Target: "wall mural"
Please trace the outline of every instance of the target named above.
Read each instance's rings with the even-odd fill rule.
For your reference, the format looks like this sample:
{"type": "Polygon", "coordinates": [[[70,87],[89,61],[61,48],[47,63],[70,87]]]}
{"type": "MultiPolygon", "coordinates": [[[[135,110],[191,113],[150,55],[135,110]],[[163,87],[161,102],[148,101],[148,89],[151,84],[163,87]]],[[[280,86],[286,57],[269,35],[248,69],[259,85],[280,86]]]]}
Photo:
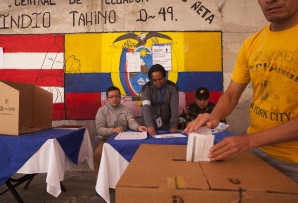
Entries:
{"type": "Polygon", "coordinates": [[[154,43],[172,43],[172,70],[167,72],[167,78],[178,85],[180,93],[180,109],[192,102],[196,88],[200,86],[207,86],[211,92],[211,100],[216,102],[222,91],[222,85],[221,32],[171,32],[153,33],[154,37],[142,42],[128,36],[140,35],[148,32],[136,33],[67,34],[63,35],[0,35],[0,45],[4,50],[4,67],[0,69],[0,80],[16,81],[36,84],[53,93],[53,119],[93,119],[97,110],[105,100],[105,90],[112,85],[118,86],[121,90],[123,97],[123,102],[134,109],[137,116],[141,115],[139,94],[142,86],[149,79],[147,75],[148,69],[152,64],[151,48],[154,43]],[[141,72],[133,73],[125,71],[126,63],[126,52],[140,52],[141,72]]]}
{"type": "MultiPolygon", "coordinates": [[[[53,26],[54,12],[44,12],[45,19],[39,23],[45,26],[35,26],[41,30],[31,32],[32,26],[23,29],[24,33],[19,34],[17,25],[11,25],[11,28],[1,30],[3,26],[0,22],[0,45],[3,49],[3,67],[0,67],[0,80],[15,81],[35,84],[53,93],[53,120],[74,119],[94,119],[98,108],[106,103],[105,92],[108,87],[114,85],[120,88],[122,96],[122,103],[132,108],[136,116],[141,117],[141,103],[139,94],[144,83],[149,80],[147,74],[152,62],[152,46],[156,44],[171,44],[171,51],[172,69],[167,72],[167,78],[177,84],[179,88],[179,111],[194,101],[194,91],[200,86],[205,86],[210,89],[211,96],[210,100],[216,103],[222,93],[223,87],[221,31],[211,30],[194,31],[190,30],[176,31],[157,31],[153,29],[127,29],[139,31],[130,31],[126,32],[120,29],[113,32],[108,32],[109,26],[105,32],[78,32],[74,30],[69,31],[60,27],[64,22],[58,27],[53,26]],[[134,53],[139,52],[140,72],[128,72],[127,67],[127,53],[134,53]],[[55,27],[51,32],[46,30],[55,27]],[[46,14],[52,18],[46,18],[46,14]],[[9,29],[11,33],[7,33],[9,29]]],[[[170,19],[178,21],[174,16],[175,4],[189,3],[189,8],[202,18],[204,25],[209,24],[213,28],[218,26],[210,1],[201,2],[195,1],[171,1],[174,5],[160,10],[163,22],[170,19]]],[[[134,21],[139,23],[148,21],[157,20],[157,16],[147,14],[154,8],[149,7],[134,13],[134,21]]],[[[86,16],[73,11],[72,27],[87,25],[86,16]]],[[[70,0],[68,5],[79,4],[85,4],[95,1],[90,0],[86,1],[70,0]]],[[[106,8],[115,7],[114,12],[119,13],[113,3],[120,1],[105,1],[106,8]]],[[[14,1],[19,4],[13,6],[26,8],[33,5],[21,5],[26,1],[14,1]]],[[[49,1],[50,5],[38,5],[54,7],[59,5],[53,1],[49,1]]],[[[148,0],[142,3],[144,4],[153,2],[148,0]]],[[[97,26],[99,23],[88,26],[97,26]]],[[[9,16],[14,16],[10,11],[9,16]]],[[[127,1],[121,1],[123,4],[127,1]]]]}

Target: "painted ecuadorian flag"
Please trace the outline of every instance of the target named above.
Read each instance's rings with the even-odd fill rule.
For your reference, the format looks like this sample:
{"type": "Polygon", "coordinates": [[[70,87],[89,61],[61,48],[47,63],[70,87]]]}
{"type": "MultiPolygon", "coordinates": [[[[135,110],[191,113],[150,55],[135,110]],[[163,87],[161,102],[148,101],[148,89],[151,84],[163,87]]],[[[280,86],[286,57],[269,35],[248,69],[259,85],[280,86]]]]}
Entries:
{"type": "Polygon", "coordinates": [[[194,101],[194,91],[201,86],[207,87],[211,94],[210,101],[216,102],[222,93],[223,85],[221,41],[221,32],[123,32],[118,33],[71,34],[61,35],[54,34],[40,35],[0,35],[0,45],[4,52],[4,65],[0,69],[0,80],[4,80],[30,83],[38,85],[53,93],[53,120],[66,119],[94,119],[98,108],[105,103],[105,92],[108,87],[114,85],[120,88],[122,96],[122,103],[132,108],[136,116],[141,116],[141,110],[139,96],[142,85],[149,80],[147,73],[152,64],[152,56],[151,49],[153,44],[171,44],[171,51],[172,69],[167,72],[167,78],[178,85],[180,98],[179,105],[180,110],[194,101]],[[130,52],[139,52],[141,68],[139,72],[128,72],[126,55],[130,52]]]}
{"type": "Polygon", "coordinates": [[[149,80],[147,73],[152,64],[152,56],[151,49],[153,44],[162,44],[166,43],[171,44],[172,50],[172,70],[167,72],[167,78],[177,84],[179,88],[180,94],[179,108],[182,109],[187,105],[194,102],[194,93],[197,88],[201,86],[207,87],[210,91],[210,101],[216,102],[222,93],[223,85],[221,42],[221,32],[123,32],[119,33],[83,34],[67,34],[65,37],[65,48],[66,68],[65,81],[72,81],[72,86],[65,85],[67,113],[68,118],[79,118],[83,116],[86,118],[94,118],[96,107],[102,105],[105,98],[105,92],[108,87],[112,85],[119,87],[123,96],[122,101],[124,104],[133,108],[135,115],[141,116],[140,102],[136,99],[140,92],[142,85],[149,80]],[[126,54],[130,52],[139,52],[141,64],[140,72],[132,73],[127,70],[127,61],[126,54]],[[76,69],[72,67],[74,63],[79,67],[77,72],[69,71],[76,69]],[[78,97],[84,99],[84,104],[78,101],[78,97]]]}

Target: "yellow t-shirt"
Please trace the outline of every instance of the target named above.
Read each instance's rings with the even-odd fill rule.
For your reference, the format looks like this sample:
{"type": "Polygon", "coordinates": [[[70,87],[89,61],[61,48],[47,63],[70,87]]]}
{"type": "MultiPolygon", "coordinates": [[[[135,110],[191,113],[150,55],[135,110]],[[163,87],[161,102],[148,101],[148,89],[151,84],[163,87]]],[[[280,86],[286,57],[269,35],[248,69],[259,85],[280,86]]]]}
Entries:
{"type": "MultiPolygon", "coordinates": [[[[298,116],[298,29],[298,25],[287,30],[279,32],[271,32],[269,25],[264,28],[246,40],[243,44],[238,54],[234,71],[231,77],[232,80],[239,83],[247,83],[251,81],[253,92],[253,96],[249,111],[251,124],[248,129],[248,133],[252,133],[262,131],[268,129],[295,118],[298,116]]],[[[260,147],[264,152],[280,160],[292,163],[298,163],[298,141],[282,143],[260,147]]]]}

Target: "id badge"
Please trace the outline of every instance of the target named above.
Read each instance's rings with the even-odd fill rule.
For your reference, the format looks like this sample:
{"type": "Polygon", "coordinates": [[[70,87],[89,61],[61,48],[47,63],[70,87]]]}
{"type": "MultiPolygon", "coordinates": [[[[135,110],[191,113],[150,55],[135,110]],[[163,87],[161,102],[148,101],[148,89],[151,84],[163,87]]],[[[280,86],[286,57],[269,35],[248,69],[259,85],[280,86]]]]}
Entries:
{"type": "Polygon", "coordinates": [[[158,128],[162,126],[162,122],[161,117],[160,117],[156,119],[157,126],[158,128]]]}

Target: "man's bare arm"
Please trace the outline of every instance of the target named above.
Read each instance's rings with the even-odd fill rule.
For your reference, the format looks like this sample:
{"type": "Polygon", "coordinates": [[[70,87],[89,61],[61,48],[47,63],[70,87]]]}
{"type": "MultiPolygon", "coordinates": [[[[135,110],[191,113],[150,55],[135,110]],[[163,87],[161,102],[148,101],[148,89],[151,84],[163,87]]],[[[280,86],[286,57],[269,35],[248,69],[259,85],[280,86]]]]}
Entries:
{"type": "Polygon", "coordinates": [[[236,156],[244,152],[253,148],[262,146],[266,145],[270,145],[280,143],[291,141],[298,141],[298,118],[294,118],[296,119],[291,120],[269,129],[255,133],[239,136],[234,136],[228,137],[223,140],[211,148],[210,151],[209,158],[214,161],[215,160],[219,160],[227,157],[231,157],[236,156]]]}

